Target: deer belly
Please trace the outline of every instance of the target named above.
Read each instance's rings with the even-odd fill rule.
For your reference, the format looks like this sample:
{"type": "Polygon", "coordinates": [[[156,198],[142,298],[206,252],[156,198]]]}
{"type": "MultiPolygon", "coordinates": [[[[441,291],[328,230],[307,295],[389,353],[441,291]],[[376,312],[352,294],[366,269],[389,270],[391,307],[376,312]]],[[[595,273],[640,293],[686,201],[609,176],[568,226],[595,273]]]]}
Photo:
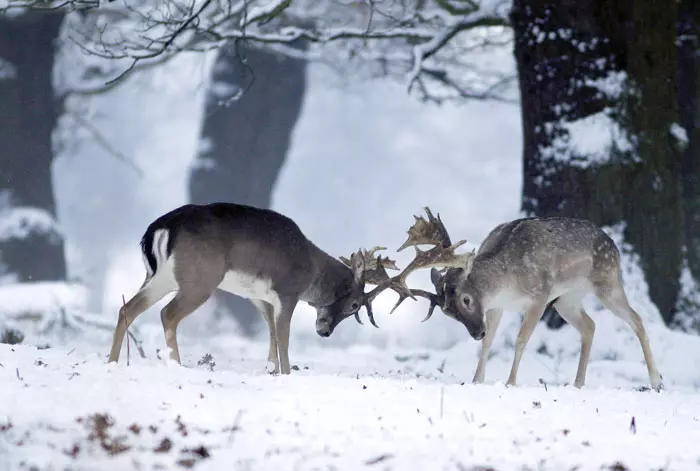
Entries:
{"type": "Polygon", "coordinates": [[[272,285],[270,280],[261,279],[251,275],[244,273],[232,271],[228,271],[217,288],[245,298],[252,299],[262,300],[274,305],[279,304],[279,298],[276,292],[272,289],[272,285]]]}

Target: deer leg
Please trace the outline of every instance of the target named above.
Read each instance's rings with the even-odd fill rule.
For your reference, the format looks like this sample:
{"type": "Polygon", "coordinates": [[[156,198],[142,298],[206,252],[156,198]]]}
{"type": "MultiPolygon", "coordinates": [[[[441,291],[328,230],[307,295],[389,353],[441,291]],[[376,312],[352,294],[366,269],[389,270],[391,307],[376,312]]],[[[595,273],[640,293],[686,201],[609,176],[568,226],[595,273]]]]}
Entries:
{"type": "Polygon", "coordinates": [[[516,340],[514,359],[508,380],[507,381],[507,386],[515,386],[520,362],[524,349],[543,314],[546,306],[546,302],[537,302],[525,312],[523,321],[516,340]]]}
{"type": "Polygon", "coordinates": [[[562,296],[556,301],[554,305],[558,313],[573,327],[581,334],[581,347],[579,363],[574,384],[575,388],[580,388],[584,386],[586,377],[586,372],[589,360],[591,347],[595,329],[595,322],[586,313],[581,304],[582,297],[578,294],[574,295],[566,295],[562,296]]]}
{"type": "Polygon", "coordinates": [[[268,326],[269,334],[269,347],[267,371],[272,374],[278,374],[280,370],[279,359],[274,316],[274,307],[270,304],[261,300],[250,300],[253,303],[263,316],[268,326]]]}
{"type": "Polygon", "coordinates": [[[110,352],[108,362],[118,362],[121,348],[126,331],[128,325],[132,324],[136,318],[152,306],[170,292],[178,288],[175,283],[165,282],[159,279],[150,278],[145,281],[137,293],[125,304],[120,308],[118,319],[113,336],[113,341],[110,352]]]}
{"type": "Polygon", "coordinates": [[[640,341],[652,388],[658,391],[663,389],[663,379],[656,366],[646,331],[641,318],[637,312],[632,309],[623,290],[621,281],[611,289],[598,288],[596,294],[602,304],[614,314],[629,324],[640,341]]]}
{"type": "Polygon", "coordinates": [[[290,374],[291,370],[288,352],[290,332],[291,318],[296,305],[296,301],[285,300],[276,306],[274,320],[277,345],[279,352],[280,368],[281,374],[290,374]]]}
{"type": "Polygon", "coordinates": [[[503,311],[494,309],[486,312],[486,332],[482,344],[480,356],[473,380],[473,383],[483,383],[485,376],[485,367],[486,363],[492,343],[501,320],[503,311]]]}
{"type": "Polygon", "coordinates": [[[212,295],[213,289],[211,292],[194,294],[190,293],[184,294],[183,291],[178,292],[174,298],[161,310],[161,319],[164,331],[167,346],[171,349],[170,358],[180,363],[180,357],[177,342],[176,330],[180,322],[203,304],[212,295]]]}

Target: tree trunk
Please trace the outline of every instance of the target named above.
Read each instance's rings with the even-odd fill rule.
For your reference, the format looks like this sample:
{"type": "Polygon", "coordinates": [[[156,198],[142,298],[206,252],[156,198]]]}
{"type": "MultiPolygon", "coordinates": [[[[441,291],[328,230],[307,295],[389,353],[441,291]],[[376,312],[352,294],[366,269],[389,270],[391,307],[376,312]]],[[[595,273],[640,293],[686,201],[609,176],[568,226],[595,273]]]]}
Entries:
{"type": "MultiPolygon", "coordinates": [[[[520,87],[523,136],[523,178],[522,209],[527,215],[587,217],[600,224],[605,224],[619,218],[619,214],[603,214],[603,209],[612,207],[607,202],[616,194],[601,183],[593,157],[571,148],[562,148],[562,143],[568,144],[569,137],[568,124],[603,111],[612,106],[609,97],[602,95],[592,82],[620,69],[625,56],[614,52],[621,49],[619,34],[613,34],[619,26],[596,20],[601,16],[612,18],[619,17],[617,2],[594,0],[561,2],[555,7],[547,0],[514,0],[511,16],[515,39],[515,54],[520,87]]],[[[549,327],[558,328],[565,323],[552,307],[548,307],[543,319],[549,327]]]]}
{"type": "MultiPolygon", "coordinates": [[[[212,85],[208,95],[200,148],[190,179],[190,197],[192,202],[201,204],[219,201],[233,202],[267,208],[271,205],[272,192],[290,146],[292,132],[300,114],[306,85],[305,62],[262,49],[251,49],[247,54],[247,64],[243,64],[237,50],[230,44],[221,49],[214,66],[212,85]],[[242,96],[237,100],[231,99],[242,90],[242,96]]],[[[218,302],[234,315],[246,333],[252,335],[261,324],[262,317],[248,300],[219,291],[216,296],[218,302]]]]}
{"type": "Polygon", "coordinates": [[[634,29],[627,50],[627,69],[633,88],[627,95],[629,119],[628,128],[636,138],[637,150],[641,165],[635,166],[638,171],[627,175],[631,198],[625,200],[624,216],[627,223],[626,239],[633,245],[640,256],[651,299],[656,305],[667,324],[672,321],[679,292],[684,242],[680,155],[672,133],[673,126],[678,124],[676,71],[677,67],[677,48],[676,43],[677,11],[676,2],[659,3],[654,0],[635,0],[632,5],[634,29]]]}
{"type": "Polygon", "coordinates": [[[52,79],[55,45],[64,14],[32,11],[13,18],[0,18],[0,203],[4,228],[0,236],[0,251],[4,273],[20,281],[63,280],[66,276],[66,269],[63,240],[55,224],[56,209],[51,176],[51,166],[53,158],[52,133],[61,109],[61,101],[53,94],[52,79]]]}
{"type": "MultiPolygon", "coordinates": [[[[515,49],[521,92],[524,142],[523,157],[524,171],[522,210],[531,215],[585,217],[600,225],[626,222],[626,238],[640,255],[651,297],[668,323],[672,318],[679,287],[683,240],[679,158],[670,131],[676,119],[676,90],[675,7],[648,0],[623,1],[593,0],[560,3],[555,8],[546,0],[514,0],[513,17],[515,49]],[[630,137],[630,146],[611,138],[610,146],[603,156],[588,155],[571,146],[569,124],[595,115],[609,119],[630,137]],[[633,88],[625,88],[619,96],[607,95],[591,82],[625,71],[633,88]]],[[[544,316],[550,326],[559,326],[564,322],[551,312],[544,316]]]]}
{"type": "Polygon", "coordinates": [[[679,38],[678,59],[678,100],[679,122],[686,133],[687,143],[682,153],[682,173],[685,232],[688,266],[694,278],[700,281],[700,98],[700,3],[696,0],[682,0],[678,5],[679,10],[678,33],[679,38]]]}

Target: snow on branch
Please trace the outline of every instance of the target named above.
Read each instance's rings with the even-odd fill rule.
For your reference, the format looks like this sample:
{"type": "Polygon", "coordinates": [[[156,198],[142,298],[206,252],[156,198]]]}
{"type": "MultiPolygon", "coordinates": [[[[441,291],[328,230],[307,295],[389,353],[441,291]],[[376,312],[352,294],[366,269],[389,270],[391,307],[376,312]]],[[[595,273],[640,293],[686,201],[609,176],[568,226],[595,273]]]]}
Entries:
{"type": "MultiPolygon", "coordinates": [[[[416,90],[423,99],[439,101],[445,97],[472,98],[496,98],[509,80],[504,74],[492,74],[481,81],[474,78],[481,72],[470,57],[479,52],[511,41],[508,17],[510,3],[506,0],[410,0],[404,3],[393,0],[170,0],[161,3],[143,0],[115,0],[89,9],[77,17],[69,15],[70,31],[62,40],[72,42],[87,56],[108,60],[120,68],[109,67],[109,77],[103,79],[107,86],[117,83],[135,71],[161,64],[186,51],[205,52],[231,43],[235,48],[266,47],[309,60],[316,60],[356,69],[360,65],[373,74],[407,78],[410,90],[416,90]],[[306,41],[312,46],[302,51],[290,46],[299,41],[306,41]]],[[[66,0],[67,6],[78,0],[66,0]]]]}
{"type": "Polygon", "coordinates": [[[51,214],[42,209],[30,207],[12,207],[0,211],[0,241],[5,241],[13,239],[23,239],[33,234],[62,234],[55,219],[51,214]]]}

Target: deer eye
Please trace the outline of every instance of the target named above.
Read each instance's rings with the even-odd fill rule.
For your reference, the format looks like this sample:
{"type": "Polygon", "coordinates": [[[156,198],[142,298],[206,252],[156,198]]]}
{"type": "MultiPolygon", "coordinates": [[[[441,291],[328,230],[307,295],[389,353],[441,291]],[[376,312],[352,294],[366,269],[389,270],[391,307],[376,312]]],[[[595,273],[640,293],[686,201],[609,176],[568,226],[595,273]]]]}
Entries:
{"type": "Polygon", "coordinates": [[[359,303],[355,301],[351,305],[351,309],[354,311],[358,310],[360,306],[359,307],[359,303]]]}
{"type": "Polygon", "coordinates": [[[471,298],[468,296],[464,296],[462,300],[464,304],[467,308],[468,309],[470,309],[471,298]]]}

